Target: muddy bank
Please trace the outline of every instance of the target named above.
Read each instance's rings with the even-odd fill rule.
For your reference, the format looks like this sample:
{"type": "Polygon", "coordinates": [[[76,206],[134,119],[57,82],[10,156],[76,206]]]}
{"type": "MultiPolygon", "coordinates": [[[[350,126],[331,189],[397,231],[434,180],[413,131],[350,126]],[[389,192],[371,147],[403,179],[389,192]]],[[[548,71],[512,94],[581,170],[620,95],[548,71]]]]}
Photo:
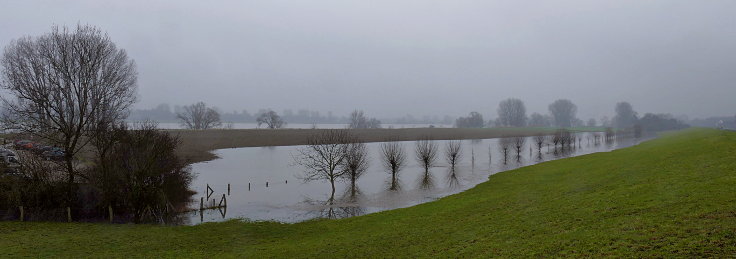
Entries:
{"type": "MultiPolygon", "coordinates": [[[[178,152],[181,156],[191,163],[213,160],[218,158],[209,151],[218,149],[245,147],[302,145],[307,143],[308,137],[325,129],[235,129],[229,130],[219,129],[211,130],[166,130],[180,137],[182,144],[178,152]]],[[[392,140],[407,141],[422,139],[427,137],[438,140],[463,139],[482,139],[521,136],[532,136],[545,133],[551,133],[554,129],[534,128],[411,128],[407,129],[370,129],[350,130],[365,142],[380,142],[392,140]]]]}

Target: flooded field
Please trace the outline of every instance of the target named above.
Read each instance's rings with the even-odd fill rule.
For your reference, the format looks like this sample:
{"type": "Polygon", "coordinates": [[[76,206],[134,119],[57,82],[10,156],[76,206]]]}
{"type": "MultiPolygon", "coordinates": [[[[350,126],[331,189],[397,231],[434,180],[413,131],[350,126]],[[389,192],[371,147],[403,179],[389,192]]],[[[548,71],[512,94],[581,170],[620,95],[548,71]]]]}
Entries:
{"type": "Polygon", "coordinates": [[[455,171],[450,169],[444,155],[446,141],[436,141],[440,149],[437,159],[438,166],[432,168],[426,175],[415,159],[415,141],[400,142],[407,153],[407,165],[397,176],[396,181],[392,181],[391,173],[381,164],[380,143],[367,143],[371,163],[366,173],[357,180],[356,188],[352,189],[349,182],[338,182],[334,200],[330,201],[331,190],[330,183],[326,181],[305,182],[301,178],[304,169],[294,164],[294,157],[301,146],[255,147],[217,150],[218,160],[193,164],[191,169],[198,174],[191,188],[198,192],[193,198],[192,208],[199,208],[200,198],[207,195],[206,186],[210,186],[213,192],[205,203],[219,202],[224,193],[228,207],[188,213],[187,225],[238,218],[253,220],[273,220],[283,222],[297,222],[317,218],[343,218],[410,206],[430,201],[471,188],[480,183],[488,180],[488,176],[500,172],[546,161],[598,152],[604,152],[637,144],[640,140],[626,139],[595,143],[590,134],[583,134],[575,147],[554,148],[545,144],[540,153],[532,136],[527,139],[518,158],[514,147],[510,148],[505,159],[500,145],[501,139],[462,140],[462,157],[455,171]]]}
{"type": "MultiPolygon", "coordinates": [[[[291,123],[287,123],[283,128],[292,129],[310,129],[314,128],[323,129],[343,129],[348,127],[348,124],[343,123],[327,124],[291,123]]],[[[431,126],[441,128],[453,127],[453,125],[439,124],[395,124],[387,123],[382,125],[383,128],[426,128],[431,126]]],[[[223,123],[223,128],[240,129],[248,129],[265,128],[264,124],[259,127],[257,123],[223,123]]],[[[158,127],[162,129],[182,129],[181,123],[159,123],[158,127]]]]}

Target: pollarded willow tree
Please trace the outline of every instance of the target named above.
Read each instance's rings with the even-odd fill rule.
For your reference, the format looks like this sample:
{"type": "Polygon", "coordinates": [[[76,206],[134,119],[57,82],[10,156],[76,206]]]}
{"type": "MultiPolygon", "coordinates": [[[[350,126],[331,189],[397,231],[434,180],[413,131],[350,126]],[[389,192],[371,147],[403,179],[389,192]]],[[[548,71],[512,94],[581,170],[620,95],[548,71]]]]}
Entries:
{"type": "Polygon", "coordinates": [[[392,176],[391,183],[391,190],[395,190],[397,185],[396,184],[396,175],[406,166],[406,162],[407,156],[405,151],[402,146],[401,142],[395,141],[390,141],[381,143],[380,149],[381,155],[382,163],[387,170],[389,170],[392,176]]]}
{"type": "Polygon", "coordinates": [[[357,180],[367,171],[369,164],[369,158],[366,144],[356,138],[351,138],[350,142],[345,149],[345,157],[341,167],[342,173],[342,178],[350,182],[350,197],[355,198],[358,189],[356,185],[357,180]]]}
{"type": "Polygon", "coordinates": [[[218,112],[213,108],[209,107],[203,102],[198,102],[191,105],[184,106],[181,112],[177,113],[177,117],[180,121],[180,123],[183,127],[187,129],[204,130],[219,127],[222,125],[219,112],[218,112]]]}
{"type": "Polygon", "coordinates": [[[65,166],[69,188],[67,202],[72,202],[76,172],[74,165],[74,158],[96,135],[101,133],[100,129],[121,121],[127,117],[129,108],[135,101],[137,77],[135,64],[123,49],[118,49],[111,39],[98,28],[87,25],[78,25],[74,30],[64,27],[53,27],[51,32],[35,37],[25,37],[13,41],[6,47],[1,61],[2,67],[2,87],[14,97],[2,100],[8,110],[4,119],[6,126],[22,132],[34,135],[63,149],[65,166]]]}
{"type": "Polygon", "coordinates": [[[451,170],[454,170],[456,166],[460,161],[462,158],[462,142],[459,140],[451,140],[446,143],[445,150],[445,157],[448,163],[451,166],[451,170]]]}
{"type": "Polygon", "coordinates": [[[436,161],[438,154],[438,146],[435,142],[428,138],[421,140],[417,140],[415,148],[415,153],[417,162],[425,169],[425,173],[428,173],[430,168],[435,166],[436,161]]]}

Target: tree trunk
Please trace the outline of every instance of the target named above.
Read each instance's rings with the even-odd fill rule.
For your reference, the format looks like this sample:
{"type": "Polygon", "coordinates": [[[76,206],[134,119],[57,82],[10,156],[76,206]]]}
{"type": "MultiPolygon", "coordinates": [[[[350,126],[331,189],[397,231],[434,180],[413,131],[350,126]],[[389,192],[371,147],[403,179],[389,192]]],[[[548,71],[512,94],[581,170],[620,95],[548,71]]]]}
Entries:
{"type": "Polygon", "coordinates": [[[330,179],[332,190],[330,198],[330,201],[333,201],[334,200],[335,188],[334,179],[330,179]]]}
{"type": "Polygon", "coordinates": [[[73,200],[74,194],[74,181],[75,175],[73,165],[73,158],[71,154],[67,152],[66,154],[65,152],[66,167],[68,175],[68,182],[67,205],[68,207],[72,207],[73,200]]]}

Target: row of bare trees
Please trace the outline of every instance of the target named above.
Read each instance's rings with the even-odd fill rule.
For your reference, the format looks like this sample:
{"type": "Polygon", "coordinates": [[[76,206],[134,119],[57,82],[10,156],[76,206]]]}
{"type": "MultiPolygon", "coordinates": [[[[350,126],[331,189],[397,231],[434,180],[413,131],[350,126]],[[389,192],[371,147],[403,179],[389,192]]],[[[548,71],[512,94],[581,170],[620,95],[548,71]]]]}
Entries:
{"type": "MultiPolygon", "coordinates": [[[[180,122],[181,126],[186,129],[203,130],[217,128],[221,127],[223,124],[221,120],[219,112],[214,107],[209,107],[203,102],[199,102],[194,104],[185,106],[183,107],[182,111],[176,114],[177,118],[180,122]]],[[[269,110],[260,114],[256,119],[258,126],[264,125],[270,129],[278,129],[284,127],[286,123],[275,111],[269,110]]]]}
{"type": "MultiPolygon", "coordinates": [[[[341,180],[350,181],[352,190],[356,188],[354,183],[366,172],[370,160],[366,145],[347,130],[333,129],[328,129],[310,137],[306,146],[297,150],[298,154],[294,158],[295,164],[302,166],[305,170],[302,179],[306,181],[324,180],[329,182],[331,186],[331,200],[334,196],[336,182],[341,180]]],[[[394,184],[398,173],[406,166],[408,157],[406,152],[401,142],[391,141],[381,143],[380,148],[381,161],[383,166],[391,175],[394,184]]],[[[437,143],[427,138],[416,142],[415,149],[415,159],[424,168],[425,174],[429,173],[430,168],[436,166],[440,151],[437,143]]],[[[447,141],[445,148],[446,159],[453,170],[462,158],[462,148],[461,141],[447,141]]]]}

